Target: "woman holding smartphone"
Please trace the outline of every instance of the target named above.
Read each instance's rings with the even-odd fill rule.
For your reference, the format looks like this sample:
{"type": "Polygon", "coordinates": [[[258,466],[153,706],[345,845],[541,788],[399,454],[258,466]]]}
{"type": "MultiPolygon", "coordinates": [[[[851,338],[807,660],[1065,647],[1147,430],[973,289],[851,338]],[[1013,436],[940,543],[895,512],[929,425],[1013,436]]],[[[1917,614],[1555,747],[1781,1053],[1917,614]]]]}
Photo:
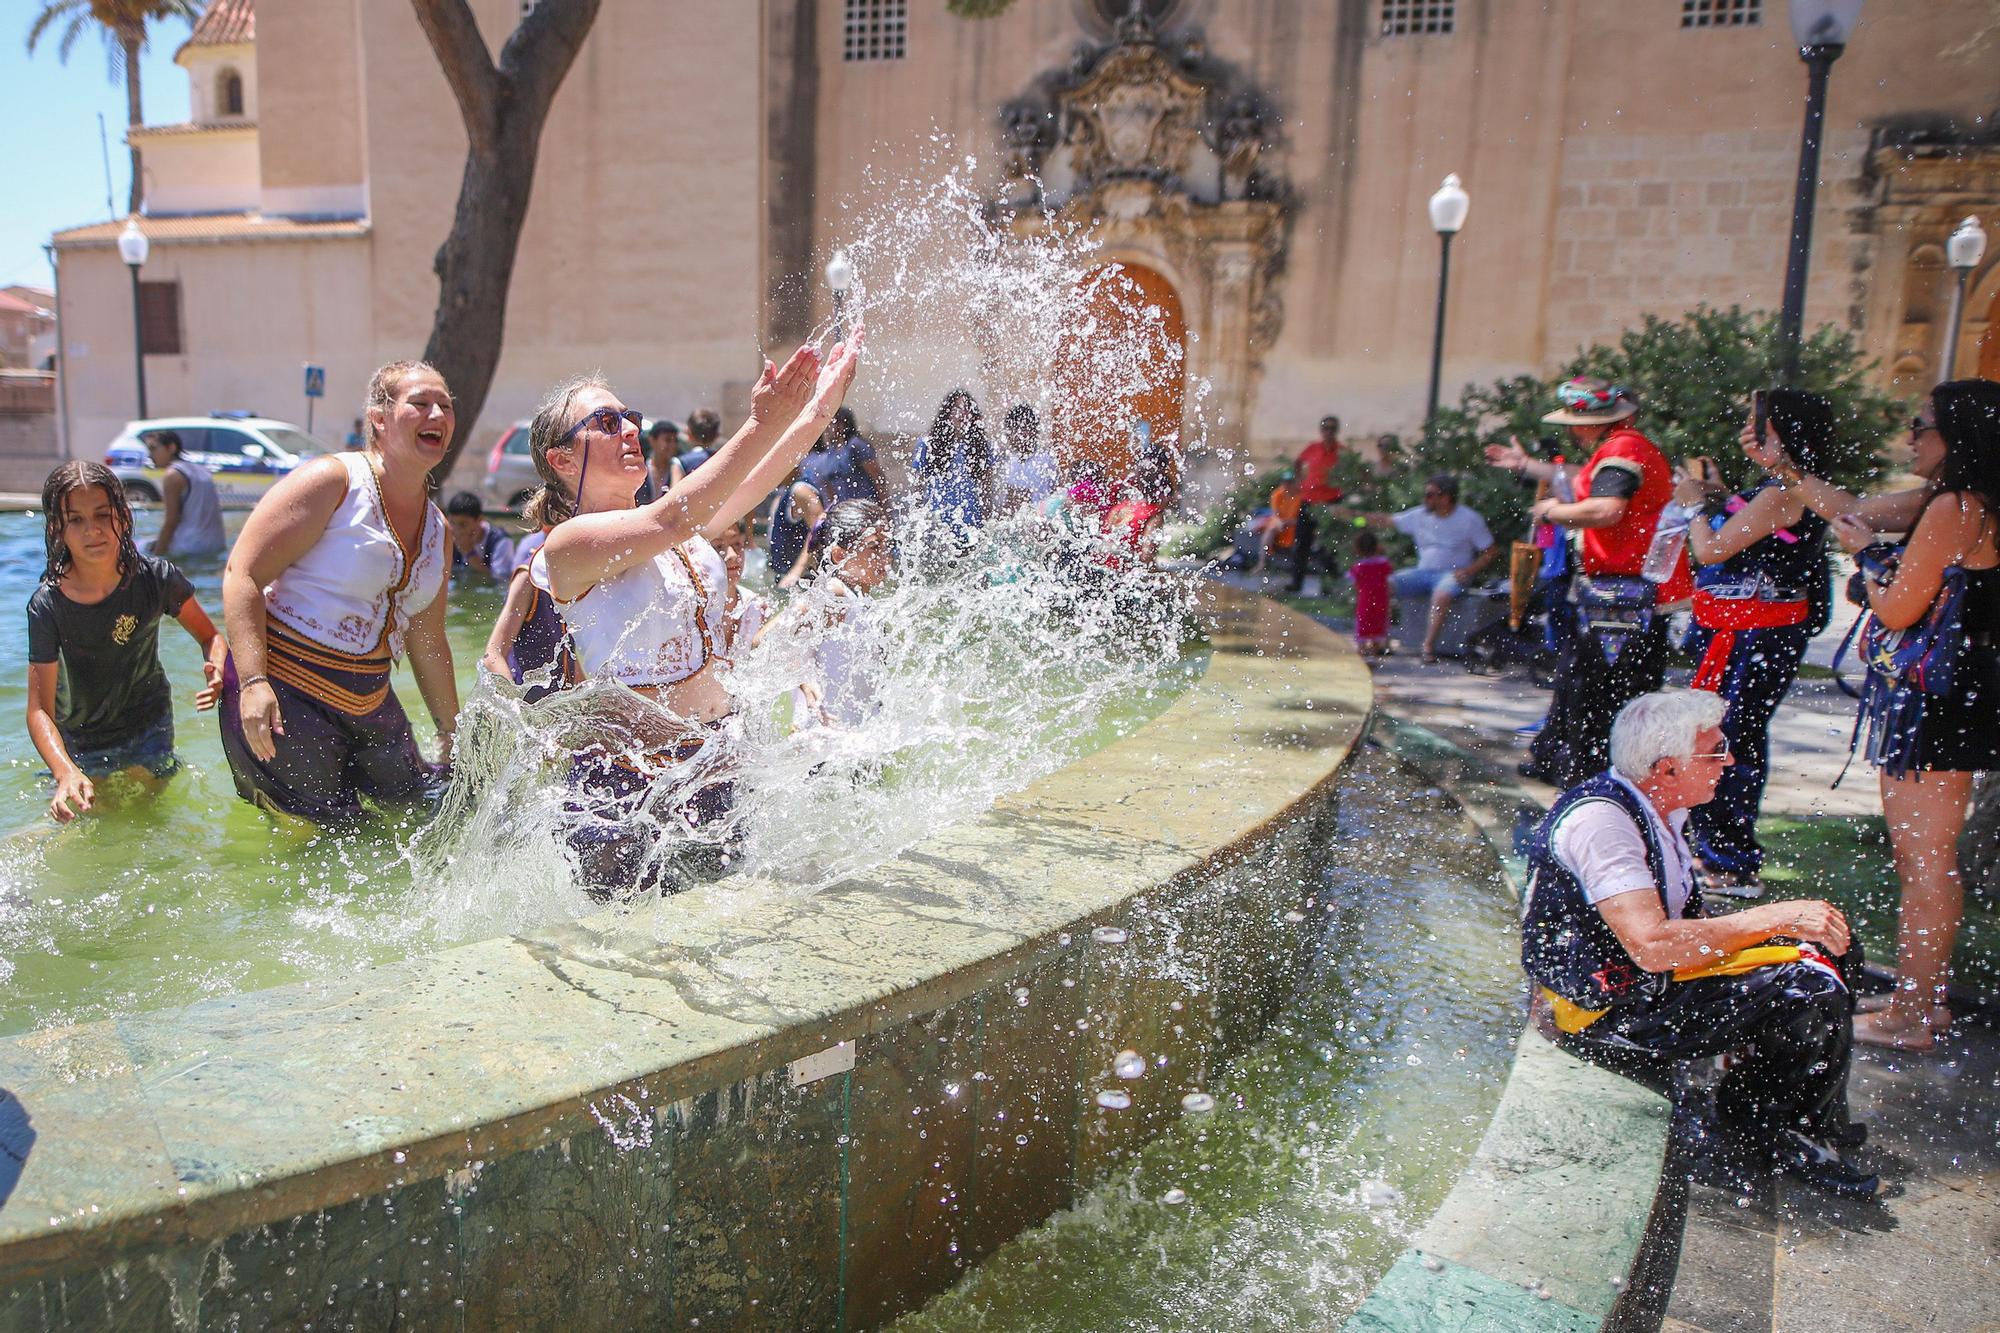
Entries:
{"type": "MultiPolygon", "coordinates": [[[[1768,766],[1770,721],[1791,687],[1809,642],[1831,617],[1831,580],[1825,545],[1828,521],[1808,508],[1803,497],[1769,477],[1741,492],[1729,493],[1711,459],[1694,459],[1679,479],[1677,502],[1702,512],[1689,526],[1688,549],[1696,564],[1693,610],[1696,629],[1691,645],[1701,661],[1693,685],[1721,694],[1729,705],[1721,725],[1735,761],[1725,771],[1712,801],[1691,811],[1687,829],[1703,891],[1745,898],[1761,897],[1760,873],[1764,855],[1755,833],[1768,766]]],[[[1804,474],[1823,479],[1837,448],[1832,405],[1825,397],[1779,388],[1756,394],[1739,440],[1747,455],[1774,438],[1804,474]]]]}

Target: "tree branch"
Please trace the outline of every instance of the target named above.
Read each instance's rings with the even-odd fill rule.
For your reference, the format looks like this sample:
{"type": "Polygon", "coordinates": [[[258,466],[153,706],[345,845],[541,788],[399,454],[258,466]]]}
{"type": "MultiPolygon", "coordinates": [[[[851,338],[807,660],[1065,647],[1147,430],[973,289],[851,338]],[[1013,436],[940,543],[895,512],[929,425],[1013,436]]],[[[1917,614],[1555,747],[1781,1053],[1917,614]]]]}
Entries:
{"type": "Polygon", "coordinates": [[[511,100],[546,111],[590,31],[600,7],[600,0],[541,0],[503,44],[499,60],[499,75],[511,100]]]}
{"type": "Polygon", "coordinates": [[[481,33],[466,0],[411,0],[415,15],[428,40],[458,104],[473,154],[492,152],[497,142],[501,79],[491,60],[481,33]]]}

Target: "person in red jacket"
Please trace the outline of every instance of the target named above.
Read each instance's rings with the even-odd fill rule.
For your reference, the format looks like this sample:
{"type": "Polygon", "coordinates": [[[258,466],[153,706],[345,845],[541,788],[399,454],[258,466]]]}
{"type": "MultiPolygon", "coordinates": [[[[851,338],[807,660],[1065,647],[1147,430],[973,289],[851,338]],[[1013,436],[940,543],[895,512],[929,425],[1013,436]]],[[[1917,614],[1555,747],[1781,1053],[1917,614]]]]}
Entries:
{"type": "Polygon", "coordinates": [[[1329,414],[1320,420],[1320,437],[1306,445],[1297,458],[1294,471],[1297,494],[1301,509],[1296,524],[1296,539],[1293,553],[1295,562],[1290,591],[1297,593],[1302,590],[1318,529],[1313,507],[1339,502],[1343,490],[1332,482],[1332,473],[1340,454],[1340,419],[1329,414]]]}
{"type": "MultiPolygon", "coordinates": [[[[1665,617],[1657,606],[1691,596],[1691,580],[1685,569],[1656,590],[1641,575],[1661,511],[1673,495],[1674,479],[1668,459],[1632,422],[1639,405],[1629,389],[1598,379],[1579,377],[1557,387],[1561,407],[1541,420],[1569,428],[1572,457],[1590,454],[1576,476],[1573,497],[1553,495],[1534,504],[1531,519],[1580,533],[1580,578],[1572,590],[1579,624],[1560,665],[1550,709],[1521,772],[1565,789],[1608,766],[1610,726],[1624,703],[1662,687],[1667,650],[1665,617]]],[[[1536,479],[1554,479],[1554,466],[1532,459],[1515,440],[1485,450],[1490,463],[1536,479]]]]}

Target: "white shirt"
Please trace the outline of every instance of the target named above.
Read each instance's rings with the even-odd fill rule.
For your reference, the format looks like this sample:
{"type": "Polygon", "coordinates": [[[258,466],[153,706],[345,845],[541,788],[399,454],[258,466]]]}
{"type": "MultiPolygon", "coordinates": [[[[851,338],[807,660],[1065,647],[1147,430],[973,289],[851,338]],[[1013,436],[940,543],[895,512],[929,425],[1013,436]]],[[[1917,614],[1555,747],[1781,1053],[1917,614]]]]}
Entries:
{"type": "Polygon", "coordinates": [[[1469,564],[1478,554],[1494,544],[1484,518],[1476,511],[1460,503],[1447,515],[1436,515],[1421,505],[1394,515],[1393,522],[1397,529],[1413,538],[1418,548],[1417,568],[1427,570],[1454,570],[1469,564]]]}
{"type": "MultiPolygon", "coordinates": [[[[1647,861],[1644,837],[1624,809],[1607,798],[1578,801],[1557,823],[1551,835],[1551,849],[1559,862],[1576,877],[1587,900],[1595,905],[1630,891],[1655,891],[1655,881],[1647,861]]],[[[1636,795],[1654,829],[1667,877],[1666,909],[1669,919],[1682,919],[1691,890],[1690,855],[1682,832],[1689,812],[1676,810],[1664,825],[1649,800],[1621,775],[1613,774],[1614,780],[1636,795]]]]}

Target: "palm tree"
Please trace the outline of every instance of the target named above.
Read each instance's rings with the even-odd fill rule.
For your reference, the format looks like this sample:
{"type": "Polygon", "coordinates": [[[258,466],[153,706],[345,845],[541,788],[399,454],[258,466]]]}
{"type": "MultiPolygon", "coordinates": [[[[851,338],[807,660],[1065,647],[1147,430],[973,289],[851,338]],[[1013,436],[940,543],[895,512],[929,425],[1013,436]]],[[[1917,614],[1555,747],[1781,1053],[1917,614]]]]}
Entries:
{"type": "MultiPolygon", "coordinates": [[[[169,18],[180,18],[192,22],[200,17],[203,0],[40,0],[41,7],[27,34],[27,49],[31,55],[45,33],[59,25],[62,29],[57,49],[59,59],[65,64],[78,38],[93,25],[101,28],[109,56],[109,76],[114,83],[123,75],[128,97],[128,127],[142,126],[140,54],[146,49],[149,24],[169,18]]],[[[142,197],[141,155],[138,146],[132,143],[129,212],[138,212],[142,197]]]]}

